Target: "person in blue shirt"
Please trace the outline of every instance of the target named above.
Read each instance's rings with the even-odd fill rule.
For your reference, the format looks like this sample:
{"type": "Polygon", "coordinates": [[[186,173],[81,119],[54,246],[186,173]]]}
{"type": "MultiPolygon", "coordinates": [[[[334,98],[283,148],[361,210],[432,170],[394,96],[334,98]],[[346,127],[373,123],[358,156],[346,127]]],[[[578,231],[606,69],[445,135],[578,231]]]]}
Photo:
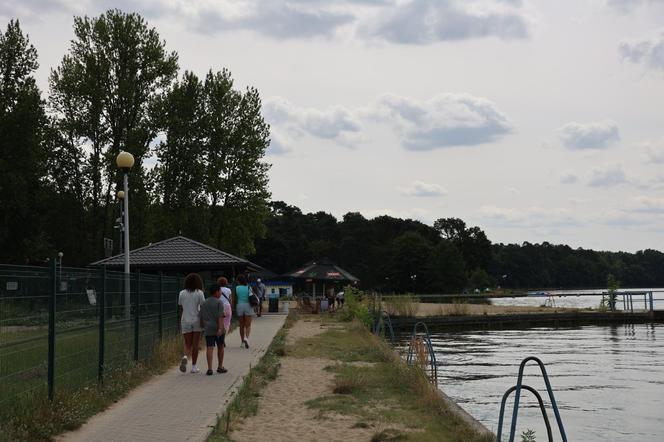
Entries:
{"type": "Polygon", "coordinates": [[[254,308],[251,304],[249,299],[252,294],[252,291],[248,284],[247,277],[243,274],[237,275],[237,284],[235,288],[235,293],[237,301],[236,309],[239,325],[239,331],[241,339],[241,347],[249,349],[249,338],[251,330],[251,325],[252,319],[255,314],[254,308]]]}

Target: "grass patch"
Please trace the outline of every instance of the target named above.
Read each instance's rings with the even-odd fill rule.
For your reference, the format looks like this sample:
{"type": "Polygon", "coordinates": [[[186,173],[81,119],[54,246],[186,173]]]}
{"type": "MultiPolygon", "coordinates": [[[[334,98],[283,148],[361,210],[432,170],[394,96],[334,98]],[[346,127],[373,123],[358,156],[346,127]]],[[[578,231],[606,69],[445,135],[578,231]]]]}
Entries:
{"type": "Polygon", "coordinates": [[[419,298],[410,294],[404,294],[402,295],[398,295],[386,297],[383,298],[383,306],[386,312],[391,316],[400,316],[413,317],[417,315],[419,308],[419,298]]]}
{"type": "Polygon", "coordinates": [[[217,419],[217,424],[208,439],[209,442],[222,442],[231,441],[229,433],[240,425],[244,418],[257,415],[261,389],[270,382],[276,379],[281,366],[279,359],[286,354],[286,347],[285,340],[287,331],[298,319],[298,313],[293,311],[287,317],[283,327],[275,336],[269,347],[256,366],[251,368],[248,374],[244,377],[242,385],[235,393],[233,400],[229,403],[225,413],[217,419]]]}
{"type": "Polygon", "coordinates": [[[383,441],[451,441],[482,442],[494,440],[489,436],[478,435],[460,419],[450,413],[434,386],[430,384],[422,370],[407,366],[395,352],[383,341],[378,339],[358,324],[345,324],[346,331],[330,330],[314,337],[302,339],[293,347],[287,348],[287,354],[302,357],[321,357],[335,359],[341,363],[325,367],[336,374],[332,393],[309,401],[305,404],[318,412],[319,418],[325,419],[326,415],[336,413],[355,417],[363,424],[381,429],[370,440],[383,441]],[[350,364],[356,361],[374,362],[370,365],[350,364]]]}
{"type": "Polygon", "coordinates": [[[377,348],[374,342],[367,341],[363,335],[366,331],[365,327],[356,322],[351,323],[335,322],[343,329],[330,329],[318,335],[298,340],[296,344],[286,348],[286,355],[301,358],[314,357],[337,360],[344,362],[355,362],[359,361],[372,362],[378,362],[385,361],[385,354],[381,349],[377,348]]]}
{"type": "Polygon", "coordinates": [[[36,441],[49,441],[54,436],[63,432],[76,429],[90,417],[103,410],[124,396],[131,390],[155,374],[160,373],[173,366],[181,352],[181,339],[179,335],[167,338],[159,344],[149,359],[135,364],[131,363],[123,367],[110,368],[106,370],[103,385],[92,380],[75,387],[57,387],[52,404],[45,399],[45,391],[40,389],[31,394],[22,395],[12,402],[10,409],[5,409],[1,419],[0,440],[5,441],[25,440],[36,441]]]}

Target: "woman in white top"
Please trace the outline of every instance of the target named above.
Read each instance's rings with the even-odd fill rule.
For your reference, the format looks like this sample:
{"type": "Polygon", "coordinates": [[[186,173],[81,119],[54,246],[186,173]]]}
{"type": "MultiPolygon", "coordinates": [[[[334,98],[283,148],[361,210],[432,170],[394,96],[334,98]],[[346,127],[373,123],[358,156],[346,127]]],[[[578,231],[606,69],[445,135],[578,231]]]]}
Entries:
{"type": "Polygon", "coordinates": [[[191,373],[199,373],[197,362],[201,332],[199,313],[201,305],[205,302],[205,297],[203,291],[203,282],[200,276],[195,273],[191,273],[185,278],[184,285],[184,289],[180,292],[178,301],[180,322],[182,332],[184,339],[185,353],[181,359],[180,368],[180,372],[186,372],[188,360],[187,355],[191,355],[192,363],[191,373]]]}

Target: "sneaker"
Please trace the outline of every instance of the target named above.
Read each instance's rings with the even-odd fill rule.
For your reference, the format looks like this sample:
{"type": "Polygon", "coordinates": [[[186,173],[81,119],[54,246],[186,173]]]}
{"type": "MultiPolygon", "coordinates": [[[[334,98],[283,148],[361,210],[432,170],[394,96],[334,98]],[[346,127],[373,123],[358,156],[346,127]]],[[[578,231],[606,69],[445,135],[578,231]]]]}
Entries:
{"type": "Polygon", "coordinates": [[[223,367],[219,367],[217,370],[217,373],[226,373],[228,370],[223,367]]]}
{"type": "Polygon", "coordinates": [[[208,369],[206,373],[206,375],[211,376],[209,375],[213,375],[213,371],[210,369],[208,369]]]}
{"type": "Polygon", "coordinates": [[[185,373],[187,369],[187,366],[188,360],[186,355],[184,355],[181,360],[180,364],[179,369],[181,372],[185,373]]]}
{"type": "Polygon", "coordinates": [[[200,372],[199,368],[195,365],[192,365],[191,373],[198,373],[200,372]]]}
{"type": "Polygon", "coordinates": [[[246,349],[249,349],[249,344],[247,339],[245,339],[244,344],[246,349]]]}

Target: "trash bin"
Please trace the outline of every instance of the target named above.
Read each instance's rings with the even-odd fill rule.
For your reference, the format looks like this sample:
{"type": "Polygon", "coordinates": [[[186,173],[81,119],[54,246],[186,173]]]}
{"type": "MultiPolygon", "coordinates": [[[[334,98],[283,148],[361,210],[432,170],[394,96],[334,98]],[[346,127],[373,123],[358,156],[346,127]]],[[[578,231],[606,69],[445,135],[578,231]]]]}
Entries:
{"type": "Polygon", "coordinates": [[[279,301],[278,298],[271,298],[273,297],[269,298],[269,303],[268,312],[270,313],[274,313],[278,312],[278,305],[279,301]]]}

